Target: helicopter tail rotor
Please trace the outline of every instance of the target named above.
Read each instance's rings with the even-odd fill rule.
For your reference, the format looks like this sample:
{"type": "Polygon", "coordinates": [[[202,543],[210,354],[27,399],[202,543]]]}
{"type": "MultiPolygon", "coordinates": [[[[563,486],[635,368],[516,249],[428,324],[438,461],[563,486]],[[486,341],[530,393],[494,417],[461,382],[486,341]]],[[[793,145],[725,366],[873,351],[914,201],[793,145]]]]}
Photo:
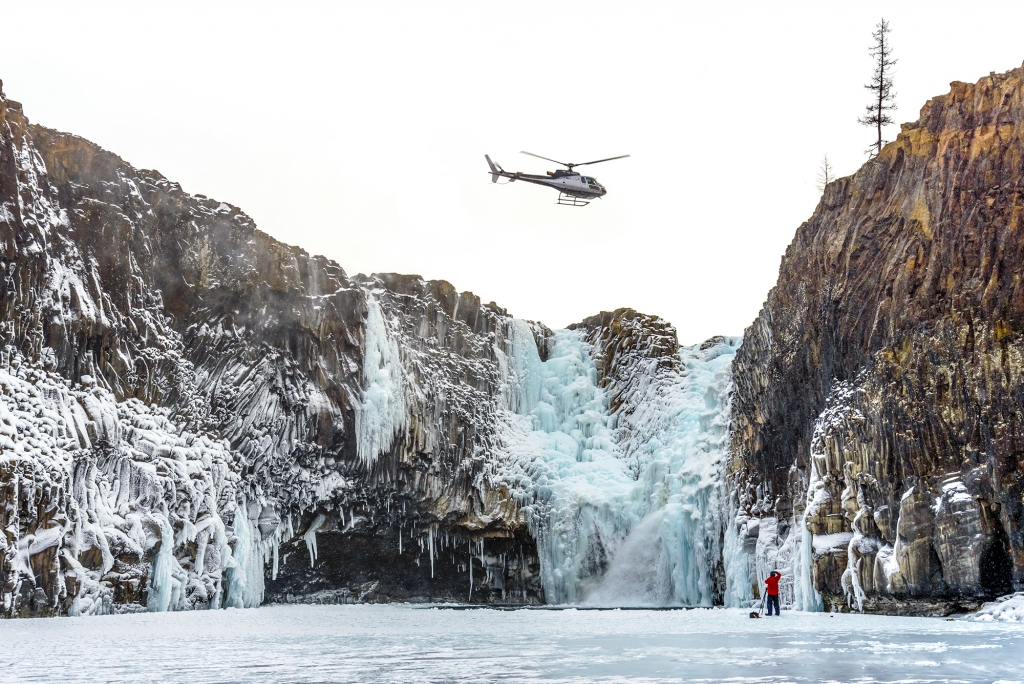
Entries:
{"type": "Polygon", "coordinates": [[[499,174],[503,172],[503,170],[500,166],[495,164],[490,158],[489,155],[485,155],[485,158],[488,164],[491,171],[492,183],[498,183],[499,174]]]}

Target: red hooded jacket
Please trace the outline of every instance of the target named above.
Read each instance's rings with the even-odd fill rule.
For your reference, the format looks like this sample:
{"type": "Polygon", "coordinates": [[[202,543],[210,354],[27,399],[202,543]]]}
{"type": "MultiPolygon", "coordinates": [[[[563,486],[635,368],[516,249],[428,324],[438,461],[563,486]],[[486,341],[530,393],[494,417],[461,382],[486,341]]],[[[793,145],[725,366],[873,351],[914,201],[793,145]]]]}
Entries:
{"type": "Polygon", "coordinates": [[[767,586],[767,594],[771,596],[775,596],[779,595],[779,587],[778,585],[781,578],[781,574],[778,574],[773,577],[769,577],[764,581],[767,586]]]}

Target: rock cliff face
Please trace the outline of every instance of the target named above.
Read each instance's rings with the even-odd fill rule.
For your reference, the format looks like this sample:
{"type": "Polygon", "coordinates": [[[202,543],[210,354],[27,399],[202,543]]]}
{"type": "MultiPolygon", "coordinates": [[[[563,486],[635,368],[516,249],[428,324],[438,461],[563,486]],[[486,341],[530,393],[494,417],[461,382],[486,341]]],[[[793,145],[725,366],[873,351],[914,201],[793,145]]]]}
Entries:
{"type": "Polygon", "coordinates": [[[337,264],[270,239],[234,206],[188,194],[156,172],[139,170],[85,140],[29,124],[18,104],[0,95],[0,259],[5,285],[0,293],[4,440],[2,605],[7,616],[106,611],[120,605],[160,604],[156,608],[257,604],[263,599],[262,556],[272,565],[269,600],[314,594],[331,601],[432,597],[465,598],[475,564],[473,600],[541,601],[535,546],[494,457],[497,414],[515,409],[515,369],[506,362],[516,330],[530,346],[550,333],[540,325],[517,324],[501,309],[444,282],[394,275],[350,278],[337,264]],[[380,559],[394,556],[394,567],[382,572],[380,559]],[[87,606],[80,586],[93,592],[87,606]]]}
{"type": "MultiPolygon", "coordinates": [[[[680,350],[671,325],[626,309],[590,319],[575,330],[552,331],[442,282],[392,274],[348,276],[339,265],[272,240],[235,207],[184,191],[154,171],[139,170],[85,140],[28,123],[18,104],[0,96],[0,263],[5,279],[0,298],[5,324],[0,331],[0,474],[3,611],[8,616],[249,606],[263,602],[456,601],[523,603],[582,600],[598,586],[641,519],[676,516],[687,529],[653,545],[673,574],[655,577],[656,599],[711,604],[722,589],[712,580],[719,517],[684,522],[681,497],[698,497],[707,509],[719,482],[702,458],[711,451],[722,460],[725,424],[719,401],[736,341],[721,340],[699,350],[680,350]],[[704,420],[706,387],[713,395],[714,415],[704,420]]],[[[631,579],[633,591],[655,591],[631,579]]]]}
{"type": "Polygon", "coordinates": [[[1024,585],[1024,251],[1024,68],[971,83],[952,83],[951,92],[926,103],[917,122],[904,125],[899,137],[854,175],[831,182],[812,218],[800,227],[783,260],[778,281],[756,321],[747,331],[734,364],[731,468],[739,519],[777,519],[781,533],[774,546],[798,545],[802,525],[812,534],[806,554],[813,583],[827,607],[933,612],[947,611],[1024,585]]]}

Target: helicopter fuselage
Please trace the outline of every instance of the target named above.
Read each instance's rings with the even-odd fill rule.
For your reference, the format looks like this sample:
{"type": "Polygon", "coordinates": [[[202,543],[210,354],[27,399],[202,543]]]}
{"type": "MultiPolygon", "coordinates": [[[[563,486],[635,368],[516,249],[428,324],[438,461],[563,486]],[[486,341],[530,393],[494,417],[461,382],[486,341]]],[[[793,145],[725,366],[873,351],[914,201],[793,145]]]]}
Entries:
{"type": "Polygon", "coordinates": [[[585,199],[591,199],[604,196],[608,191],[592,177],[582,175],[576,172],[558,170],[543,176],[532,174],[500,172],[499,175],[508,178],[512,181],[519,180],[557,189],[566,194],[585,199]]]}

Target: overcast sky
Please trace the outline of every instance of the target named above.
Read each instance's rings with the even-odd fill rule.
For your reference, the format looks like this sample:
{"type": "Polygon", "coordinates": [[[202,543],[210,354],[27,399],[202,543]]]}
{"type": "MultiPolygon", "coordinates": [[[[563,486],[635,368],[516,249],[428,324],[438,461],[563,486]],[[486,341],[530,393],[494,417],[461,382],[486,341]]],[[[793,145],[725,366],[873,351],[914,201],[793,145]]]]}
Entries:
{"type": "Polygon", "coordinates": [[[892,24],[899,121],[914,121],[927,98],[948,92],[948,84],[1020,66],[1024,56],[1024,2],[732,2],[726,3],[561,1],[492,3],[382,2],[36,2],[0,0],[0,75],[8,97],[22,102],[31,121],[84,136],[141,168],[154,168],[192,192],[236,204],[274,237],[337,260],[349,273],[399,271],[447,280],[521,316],[561,327],[598,311],[628,306],[672,320],[683,343],[696,343],[714,334],[739,334],[753,321],[776,278],[781,254],[818,201],[815,174],[826,151],[841,176],[861,166],[873,134],[856,122],[868,99],[871,32],[882,15],[892,24]],[[541,174],[555,166],[517,153],[522,149],[571,163],[628,153],[631,158],[584,168],[609,189],[607,197],[584,208],[555,206],[556,191],[525,184],[491,185],[483,154],[487,153],[507,169],[541,174]]]}

